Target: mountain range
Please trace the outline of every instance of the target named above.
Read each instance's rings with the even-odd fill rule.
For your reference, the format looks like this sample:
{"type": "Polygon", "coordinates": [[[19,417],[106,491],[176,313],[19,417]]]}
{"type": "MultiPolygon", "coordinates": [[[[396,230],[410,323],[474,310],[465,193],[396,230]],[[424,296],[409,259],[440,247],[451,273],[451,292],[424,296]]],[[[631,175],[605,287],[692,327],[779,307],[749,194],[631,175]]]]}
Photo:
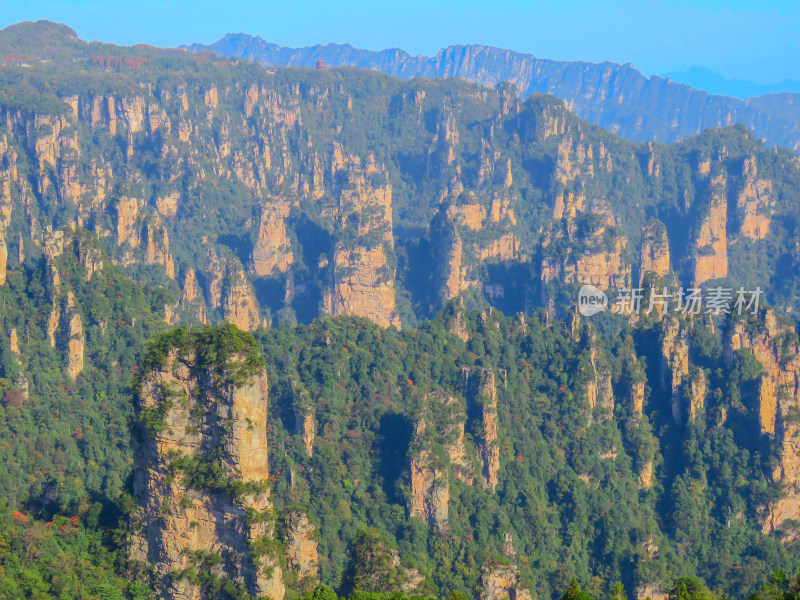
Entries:
{"type": "Polygon", "coordinates": [[[574,62],[550,60],[514,51],[479,45],[453,45],[442,50],[435,56],[412,56],[400,49],[373,51],[358,49],[346,44],[328,44],[296,48],[282,47],[250,34],[230,34],[211,44],[194,43],[183,47],[195,52],[210,50],[222,56],[253,60],[269,66],[291,66],[314,67],[318,59],[330,66],[354,66],[375,70],[406,79],[416,77],[440,78],[455,77],[490,87],[504,81],[514,83],[523,98],[535,93],[551,94],[566,101],[570,110],[585,120],[634,141],[657,141],[667,143],[700,133],[706,129],[742,123],[770,145],[780,145],[800,151],[800,96],[795,93],[780,93],[752,97],[745,100],[706,92],[657,76],[646,77],[630,64],[574,62]]]}
{"type": "Polygon", "coordinates": [[[800,93],[800,81],[786,79],[778,83],[767,84],[734,78],[729,79],[707,68],[693,66],[685,70],[667,73],[664,75],[675,81],[715,94],[730,96],[741,99],[768,94],[778,94],[784,92],[800,93]]]}
{"type": "Polygon", "coordinates": [[[800,564],[800,397],[800,160],[793,150],[765,144],[740,123],[669,143],[631,141],[579,118],[565,100],[500,83],[488,88],[456,77],[404,79],[362,68],[272,67],[204,52],[84,42],[66,25],[37,21],[0,30],[0,508],[0,596],[54,598],[349,600],[591,598],[794,600],[800,564]],[[645,306],[586,316],[579,303],[584,285],[612,298],[636,288],[645,306]],[[731,301],[690,308],[687,297],[723,300],[731,301]],[[734,303],[739,289],[749,300],[741,312],[734,303]]]}

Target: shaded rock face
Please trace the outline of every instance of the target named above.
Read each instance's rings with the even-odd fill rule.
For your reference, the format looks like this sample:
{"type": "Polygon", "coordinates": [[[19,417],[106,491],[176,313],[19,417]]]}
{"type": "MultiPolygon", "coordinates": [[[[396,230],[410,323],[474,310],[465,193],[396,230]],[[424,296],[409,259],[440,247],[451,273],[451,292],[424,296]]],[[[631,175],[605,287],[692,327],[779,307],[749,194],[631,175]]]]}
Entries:
{"type": "MultiPolygon", "coordinates": [[[[767,309],[760,317],[755,330],[740,322],[731,331],[726,342],[727,357],[731,360],[734,352],[744,349],[751,351],[764,369],[758,388],[758,415],[762,433],[775,439],[780,449],[780,461],[773,474],[773,479],[780,484],[785,494],[769,507],[763,527],[765,534],[781,529],[786,522],[800,519],[800,426],[793,416],[800,407],[800,348],[793,322],[778,317],[772,309],[767,309]]],[[[788,528],[789,539],[795,539],[797,534],[788,528]]]]}
{"type": "Polygon", "coordinates": [[[681,402],[681,386],[690,373],[689,351],[686,331],[678,319],[668,319],[663,322],[663,330],[661,342],[661,373],[663,385],[670,395],[671,408],[673,419],[676,423],[681,423],[683,419],[683,408],[681,402]]]}
{"type": "Polygon", "coordinates": [[[670,261],[669,242],[665,226],[659,221],[648,224],[642,226],[642,237],[640,253],[640,287],[646,274],[650,272],[661,278],[665,277],[670,271],[671,265],[670,261]]]}
{"type": "MultiPolygon", "coordinates": [[[[206,589],[186,576],[187,569],[204,570],[214,577],[232,580],[250,593],[280,600],[284,594],[281,569],[275,556],[257,553],[259,541],[273,539],[274,535],[270,498],[264,483],[268,477],[267,410],[267,376],[258,368],[243,380],[229,371],[198,371],[197,356],[192,349],[174,347],[161,363],[143,376],[137,399],[137,415],[149,427],[142,430],[141,441],[136,451],[135,491],[142,507],[137,515],[132,556],[153,564],[157,576],[156,597],[166,599],[210,598],[206,589]],[[222,557],[215,567],[203,562],[208,554],[222,557]]],[[[246,356],[232,356],[232,369],[248,360],[246,356]]]]}
{"type": "Polygon", "coordinates": [[[461,385],[467,398],[475,407],[478,417],[480,434],[477,439],[479,456],[482,467],[482,477],[484,487],[494,490],[498,482],[498,474],[500,466],[500,450],[497,440],[498,436],[497,421],[497,392],[494,372],[489,369],[474,370],[464,369],[461,375],[461,385]]]}
{"type": "Polygon", "coordinates": [[[337,214],[337,225],[341,230],[349,229],[355,233],[352,241],[336,243],[333,254],[332,275],[332,285],[323,300],[324,311],[332,315],[351,315],[365,317],[382,326],[400,327],[400,320],[396,310],[394,284],[395,270],[389,261],[394,252],[392,228],[392,188],[388,182],[376,186],[371,183],[376,177],[386,182],[386,171],[373,164],[369,164],[362,170],[359,159],[352,157],[336,177],[346,177],[346,183],[340,192],[337,214]]]}

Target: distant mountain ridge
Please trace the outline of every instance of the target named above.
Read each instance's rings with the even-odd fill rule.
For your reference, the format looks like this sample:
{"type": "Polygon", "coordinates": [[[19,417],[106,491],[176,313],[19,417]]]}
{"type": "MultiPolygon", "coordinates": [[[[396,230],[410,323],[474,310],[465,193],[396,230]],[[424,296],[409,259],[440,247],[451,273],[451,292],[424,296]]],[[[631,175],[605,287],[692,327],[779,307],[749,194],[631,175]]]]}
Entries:
{"type": "Polygon", "coordinates": [[[800,91],[800,81],[787,79],[777,83],[767,84],[735,78],[729,79],[718,73],[707,68],[696,66],[692,66],[686,70],[667,73],[663,76],[673,80],[710,93],[715,94],[731,96],[735,98],[744,99],[761,95],[788,92],[796,93],[800,91]]]}
{"type": "Polygon", "coordinates": [[[254,60],[266,65],[314,67],[319,58],[329,66],[353,66],[376,70],[401,78],[426,77],[436,78],[457,77],[489,87],[506,80],[515,83],[523,97],[536,93],[552,94],[565,100],[572,111],[586,120],[634,141],[657,141],[667,143],[700,133],[705,129],[742,123],[770,145],[786,146],[796,151],[800,150],[800,93],[785,93],[760,96],[745,100],[712,94],[658,76],[646,77],[630,64],[596,63],[542,59],[529,54],[481,45],[453,45],[442,50],[435,56],[413,56],[400,49],[372,51],[355,48],[347,44],[329,44],[296,48],[282,47],[252,35],[238,33],[227,35],[213,44],[190,44],[182,47],[192,52],[211,51],[223,56],[254,60]]]}

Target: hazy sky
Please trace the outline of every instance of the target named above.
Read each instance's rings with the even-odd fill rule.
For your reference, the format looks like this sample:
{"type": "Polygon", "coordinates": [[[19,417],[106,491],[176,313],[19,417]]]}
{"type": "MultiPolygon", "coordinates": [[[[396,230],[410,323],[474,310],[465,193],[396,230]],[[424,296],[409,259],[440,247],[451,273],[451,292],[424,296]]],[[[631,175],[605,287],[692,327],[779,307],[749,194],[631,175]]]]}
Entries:
{"type": "Polygon", "coordinates": [[[414,54],[435,54],[441,47],[456,43],[482,43],[531,53],[541,57],[572,60],[630,62],[647,74],[682,70],[692,65],[704,66],[727,76],[769,83],[787,78],[800,80],[800,0],[707,0],[681,1],[627,0],[499,1],[469,1],[407,0],[403,2],[371,1],[234,1],[224,2],[202,1],[24,0],[18,1],[0,0],[0,27],[23,20],[49,19],[69,24],[84,39],[127,44],[142,42],[167,47],[194,41],[210,43],[228,32],[248,32],[282,45],[293,46],[342,41],[368,49],[400,47],[414,54]]]}

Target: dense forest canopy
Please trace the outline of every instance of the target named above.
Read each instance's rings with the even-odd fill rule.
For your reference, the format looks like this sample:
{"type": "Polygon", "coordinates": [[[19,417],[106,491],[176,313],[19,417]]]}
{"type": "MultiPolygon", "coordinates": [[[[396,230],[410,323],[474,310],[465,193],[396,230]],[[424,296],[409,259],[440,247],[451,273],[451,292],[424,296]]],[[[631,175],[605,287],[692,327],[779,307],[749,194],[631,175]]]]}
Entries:
{"type": "MultiPolygon", "coordinates": [[[[487,598],[492,585],[518,598],[658,598],[797,598],[800,567],[800,481],[797,308],[800,163],[788,149],[767,149],[743,127],[716,129],[674,145],[634,144],[580,121],[556,98],[534,95],[523,102],[507,84],[490,90],[456,80],[401,80],[358,69],[278,69],[179,51],[85,43],[63,26],[38,22],[0,30],[0,521],[0,596],[138,598],[195,585],[206,597],[245,598],[280,570],[285,598],[379,600],[413,597],[487,598]],[[766,295],[756,314],[650,312],[581,317],[574,304],[583,282],[605,291],[760,286],[766,295]],[[154,551],[163,523],[205,510],[203,503],[223,505],[228,525],[218,547],[178,551],[181,569],[163,569],[154,551]],[[161,489],[180,490],[165,506],[146,505],[161,489]],[[264,457],[235,453],[242,440],[257,445],[264,457]]],[[[185,522],[188,539],[205,524],[185,522]]]]}

